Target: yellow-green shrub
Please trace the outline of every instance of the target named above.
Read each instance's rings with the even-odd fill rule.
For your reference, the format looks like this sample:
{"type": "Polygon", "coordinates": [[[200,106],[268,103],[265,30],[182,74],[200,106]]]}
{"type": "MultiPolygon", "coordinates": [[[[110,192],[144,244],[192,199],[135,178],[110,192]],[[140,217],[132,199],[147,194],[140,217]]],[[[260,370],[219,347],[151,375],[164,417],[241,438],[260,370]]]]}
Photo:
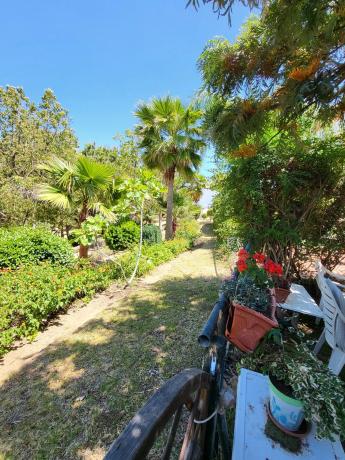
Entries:
{"type": "Polygon", "coordinates": [[[190,245],[191,244],[200,236],[201,232],[199,223],[196,220],[192,219],[194,220],[182,220],[182,221],[178,223],[177,229],[175,235],[176,238],[184,238],[190,241],[190,245]]]}

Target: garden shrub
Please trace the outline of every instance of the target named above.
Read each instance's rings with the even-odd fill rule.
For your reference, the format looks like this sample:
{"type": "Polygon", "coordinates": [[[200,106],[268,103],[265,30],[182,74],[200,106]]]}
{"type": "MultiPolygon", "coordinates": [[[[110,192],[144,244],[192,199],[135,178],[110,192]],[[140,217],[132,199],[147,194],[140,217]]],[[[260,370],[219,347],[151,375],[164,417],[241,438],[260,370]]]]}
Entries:
{"type": "Polygon", "coordinates": [[[178,223],[177,229],[175,235],[176,238],[184,238],[190,241],[190,245],[191,244],[199,237],[201,233],[200,231],[200,227],[199,223],[195,220],[182,220],[182,221],[178,223]]]}
{"type": "Polygon", "coordinates": [[[236,237],[245,242],[250,241],[254,250],[261,250],[264,246],[270,257],[289,268],[290,276],[303,277],[306,262],[319,257],[327,267],[332,268],[344,257],[345,237],[345,221],[343,217],[345,212],[345,169],[344,140],[336,136],[323,138],[312,138],[303,141],[303,147],[289,139],[272,146],[267,146],[251,158],[233,158],[231,168],[217,178],[217,194],[213,203],[215,228],[217,235],[223,239],[236,237]]]}
{"type": "Polygon", "coordinates": [[[107,229],[105,233],[105,241],[108,247],[113,250],[124,250],[129,248],[135,243],[139,241],[140,235],[140,226],[133,221],[125,221],[121,223],[116,225],[110,225],[107,229]]]}
{"type": "MultiPolygon", "coordinates": [[[[0,274],[0,357],[11,346],[16,339],[34,336],[47,319],[60,311],[66,310],[73,301],[79,298],[89,299],[97,292],[104,290],[113,280],[123,280],[131,275],[135,265],[136,257],[136,250],[121,255],[117,260],[99,265],[94,265],[89,260],[75,261],[73,267],[66,267],[45,262],[32,264],[0,274]]],[[[141,276],[156,266],[171,259],[189,247],[189,240],[183,239],[176,239],[171,241],[150,245],[143,245],[137,276],[141,276]]]]}
{"type": "Polygon", "coordinates": [[[72,247],[67,240],[53,234],[48,230],[44,228],[18,227],[19,228],[0,229],[0,268],[16,268],[23,265],[45,261],[49,261],[54,264],[70,265],[74,260],[72,247]]]}
{"type": "Polygon", "coordinates": [[[154,244],[159,243],[162,241],[162,237],[160,229],[158,226],[152,224],[148,224],[143,226],[143,241],[148,244],[154,244]]]}

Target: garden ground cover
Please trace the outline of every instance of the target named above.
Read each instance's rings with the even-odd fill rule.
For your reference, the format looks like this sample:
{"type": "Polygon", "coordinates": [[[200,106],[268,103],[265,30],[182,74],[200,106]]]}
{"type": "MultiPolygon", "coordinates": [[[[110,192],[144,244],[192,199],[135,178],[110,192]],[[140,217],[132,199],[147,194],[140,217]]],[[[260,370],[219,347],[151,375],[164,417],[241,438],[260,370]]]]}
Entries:
{"type": "MultiPolygon", "coordinates": [[[[122,282],[130,276],[135,266],[137,250],[135,248],[112,261],[99,265],[92,264],[88,261],[79,261],[68,267],[47,262],[37,262],[30,265],[23,265],[18,268],[1,274],[0,279],[0,356],[6,353],[16,340],[26,337],[34,338],[38,331],[56,314],[67,309],[77,299],[89,299],[97,292],[102,291],[115,281],[122,282]]],[[[177,255],[189,248],[194,238],[177,238],[173,240],[143,247],[138,269],[137,276],[142,276],[156,266],[173,259],[177,255]]]]}
{"type": "Polygon", "coordinates": [[[230,270],[218,261],[215,268],[212,248],[213,238],[208,236],[203,246],[182,254],[174,260],[161,266],[135,285],[127,297],[119,301],[69,336],[45,349],[31,363],[24,367],[4,383],[0,391],[1,406],[0,411],[0,458],[26,459],[31,458],[97,459],[103,457],[105,450],[147,398],[170,377],[186,367],[200,366],[203,352],[197,347],[197,336],[217,296],[220,279],[230,270]]]}

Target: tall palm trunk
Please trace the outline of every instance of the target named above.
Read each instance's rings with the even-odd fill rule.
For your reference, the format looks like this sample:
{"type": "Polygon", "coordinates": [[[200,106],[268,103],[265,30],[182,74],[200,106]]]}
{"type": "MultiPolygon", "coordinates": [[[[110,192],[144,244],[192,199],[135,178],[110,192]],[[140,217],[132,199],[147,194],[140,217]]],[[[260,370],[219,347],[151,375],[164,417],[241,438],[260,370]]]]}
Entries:
{"type": "Polygon", "coordinates": [[[88,252],[89,246],[85,246],[81,244],[80,243],[79,250],[79,258],[88,258],[88,252]]]}
{"type": "MultiPolygon", "coordinates": [[[[82,209],[79,215],[79,225],[80,225],[87,219],[88,215],[88,205],[86,201],[83,204],[82,209]]],[[[85,246],[81,244],[79,246],[79,258],[88,258],[88,254],[89,246],[85,246]]]]}
{"type": "Polygon", "coordinates": [[[167,201],[166,223],[165,238],[167,240],[171,240],[173,237],[173,202],[174,186],[175,168],[173,168],[167,172],[165,176],[168,188],[167,201]]]}

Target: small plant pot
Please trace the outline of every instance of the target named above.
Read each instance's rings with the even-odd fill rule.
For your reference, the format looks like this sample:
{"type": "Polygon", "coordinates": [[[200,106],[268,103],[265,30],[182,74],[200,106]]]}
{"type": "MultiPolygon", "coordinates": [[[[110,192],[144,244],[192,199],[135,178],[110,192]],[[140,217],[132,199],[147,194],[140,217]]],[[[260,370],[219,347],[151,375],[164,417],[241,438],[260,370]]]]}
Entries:
{"type": "Polygon", "coordinates": [[[232,304],[232,317],[229,315],[225,334],[228,340],[244,352],[249,352],[254,351],[262,338],[273,328],[278,327],[278,324],[275,318],[275,314],[276,306],[274,298],[272,296],[272,304],[271,319],[245,306],[235,303],[232,304]]]}
{"type": "Polygon", "coordinates": [[[293,432],[298,431],[304,419],[303,402],[286,394],[276,387],[276,381],[272,382],[272,378],[270,375],[269,377],[270,408],[271,415],[277,422],[277,424],[289,431],[293,432]]]}
{"type": "Polygon", "coordinates": [[[289,289],[278,287],[275,288],[276,302],[279,303],[284,303],[289,295],[291,291],[289,289]]]}

